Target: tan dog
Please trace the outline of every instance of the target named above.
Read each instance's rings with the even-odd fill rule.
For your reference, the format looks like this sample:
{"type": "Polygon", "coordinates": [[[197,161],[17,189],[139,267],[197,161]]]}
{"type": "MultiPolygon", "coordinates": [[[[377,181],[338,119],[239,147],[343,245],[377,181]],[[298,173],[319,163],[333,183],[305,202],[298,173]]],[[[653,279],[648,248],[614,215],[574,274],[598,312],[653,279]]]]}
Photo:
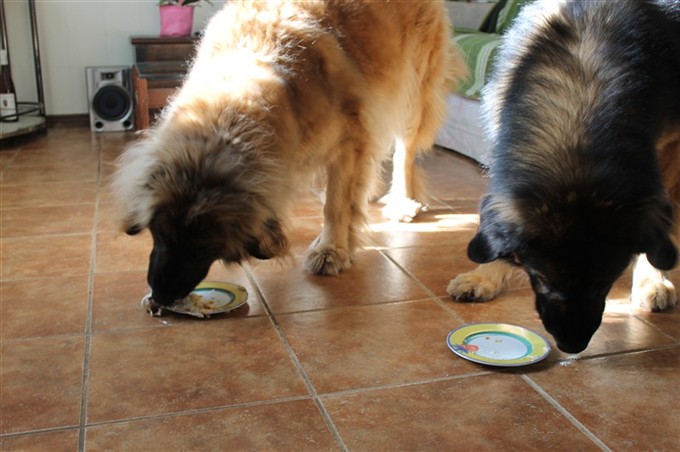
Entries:
{"type": "Polygon", "coordinates": [[[385,211],[391,218],[408,219],[417,213],[421,197],[413,163],[416,153],[430,148],[445,113],[445,97],[466,70],[452,46],[450,22],[443,2],[232,1],[211,20],[186,81],[156,125],[143,140],[133,144],[121,158],[114,185],[123,210],[123,229],[131,235],[149,227],[155,242],[149,266],[148,281],[155,301],[167,305],[189,293],[205,275],[214,260],[237,262],[252,256],[263,260],[286,253],[288,243],[284,234],[286,218],[296,192],[308,188],[314,176],[323,173],[327,182],[323,230],[311,246],[304,266],[314,274],[333,275],[350,267],[366,217],[366,205],[374,190],[382,162],[394,148],[394,180],[385,211]]]}

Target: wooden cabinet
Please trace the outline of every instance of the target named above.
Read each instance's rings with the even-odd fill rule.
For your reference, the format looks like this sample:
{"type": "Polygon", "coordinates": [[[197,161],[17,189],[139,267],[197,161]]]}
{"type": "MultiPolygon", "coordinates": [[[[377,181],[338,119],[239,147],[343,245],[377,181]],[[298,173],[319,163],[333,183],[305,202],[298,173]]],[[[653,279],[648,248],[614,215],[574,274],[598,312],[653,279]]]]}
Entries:
{"type": "Polygon", "coordinates": [[[167,103],[168,98],[182,83],[187,73],[189,65],[199,39],[198,37],[160,37],[134,36],[129,39],[135,50],[135,64],[132,69],[132,75],[135,103],[135,129],[140,130],[150,127],[150,112],[163,108],[167,103]]]}

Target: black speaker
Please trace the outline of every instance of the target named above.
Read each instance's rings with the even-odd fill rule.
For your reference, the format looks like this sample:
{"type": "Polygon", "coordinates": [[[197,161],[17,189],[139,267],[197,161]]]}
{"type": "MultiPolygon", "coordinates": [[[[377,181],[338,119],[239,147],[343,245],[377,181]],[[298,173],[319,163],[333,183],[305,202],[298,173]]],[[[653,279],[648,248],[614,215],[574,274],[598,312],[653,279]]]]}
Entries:
{"type": "Polygon", "coordinates": [[[86,72],[90,122],[91,130],[97,132],[122,131],[134,129],[133,113],[134,109],[131,85],[130,68],[121,66],[112,66],[110,67],[87,67],[86,72]]]}

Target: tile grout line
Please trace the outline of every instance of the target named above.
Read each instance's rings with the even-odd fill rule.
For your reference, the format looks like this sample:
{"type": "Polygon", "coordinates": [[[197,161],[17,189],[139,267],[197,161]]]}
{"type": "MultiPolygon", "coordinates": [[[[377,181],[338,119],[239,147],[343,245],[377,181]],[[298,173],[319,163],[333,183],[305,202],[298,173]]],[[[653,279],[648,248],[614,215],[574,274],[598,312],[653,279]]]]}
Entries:
{"type": "Polygon", "coordinates": [[[423,283],[410,272],[399,264],[390,254],[384,251],[389,251],[389,248],[382,250],[378,250],[382,255],[395,265],[418,285],[427,295],[429,299],[446,311],[449,315],[462,324],[466,323],[465,322],[458,313],[441,300],[441,297],[437,295],[433,292],[423,283]]]}
{"type": "Polygon", "coordinates": [[[74,431],[79,428],[77,424],[69,425],[54,427],[40,428],[33,430],[22,431],[9,433],[5,433],[0,435],[0,439],[8,439],[20,437],[29,437],[42,434],[74,431]]]}
{"type": "Polygon", "coordinates": [[[680,344],[680,340],[674,336],[668,333],[655,324],[651,322],[647,319],[641,316],[637,313],[631,313],[630,315],[635,318],[639,320],[659,333],[664,336],[671,340],[676,344],[680,344]]]}
{"type": "Polygon", "coordinates": [[[78,444],[78,451],[82,452],[86,451],[85,438],[87,422],[87,410],[89,391],[89,381],[92,333],[93,300],[94,294],[94,280],[96,265],[97,237],[99,214],[99,205],[101,190],[101,182],[103,166],[103,159],[102,140],[98,138],[97,147],[99,158],[97,169],[97,178],[95,196],[95,201],[91,239],[90,271],[88,277],[88,294],[86,320],[84,339],[83,364],[83,373],[82,378],[78,444]]]}
{"type": "MultiPolygon", "coordinates": [[[[302,395],[255,401],[190,409],[181,411],[143,415],[95,422],[88,424],[88,427],[111,425],[147,420],[164,419],[170,417],[178,417],[233,409],[272,405],[303,400],[313,400],[313,395],[302,395]]],[[[491,375],[492,371],[478,371],[465,374],[439,377],[409,382],[340,390],[324,394],[319,398],[329,398],[356,395],[374,391],[395,389],[463,379],[491,375]]],[[[66,431],[74,430],[79,425],[46,428],[0,435],[0,437],[5,438],[28,436],[39,433],[66,431]]]]}
{"type": "Polygon", "coordinates": [[[521,374],[521,378],[530,386],[573,425],[602,450],[605,451],[611,452],[611,449],[601,440],[584,425],[573,415],[530,377],[526,374],[521,374]]]}
{"type": "Polygon", "coordinates": [[[618,350],[617,351],[600,353],[586,356],[582,358],[574,359],[569,358],[569,357],[558,359],[557,362],[562,363],[569,363],[573,361],[585,362],[592,360],[612,357],[625,356],[669,350],[680,348],[680,344],[675,343],[652,347],[638,348],[618,350]]]}
{"type": "Polygon", "coordinates": [[[276,315],[283,317],[300,314],[326,312],[346,309],[349,308],[353,308],[375,306],[382,306],[396,304],[401,304],[414,303],[428,301],[432,301],[431,296],[426,295],[420,298],[407,299],[389,300],[364,304],[350,305],[344,305],[328,307],[320,307],[309,309],[305,309],[301,308],[280,313],[276,315]]]}
{"type": "MultiPolygon", "coordinates": [[[[229,405],[222,405],[207,407],[189,409],[182,411],[176,411],[172,412],[142,415],[117,419],[99,421],[90,423],[87,427],[97,427],[149,420],[161,420],[174,417],[191,416],[228,410],[272,405],[276,405],[281,403],[292,402],[312,399],[308,394],[303,396],[295,396],[264,400],[238,403],[229,405]]],[[[21,433],[16,436],[25,434],[21,433]]]]}
{"type": "Polygon", "coordinates": [[[262,303],[268,318],[273,326],[276,333],[286,350],[298,373],[302,378],[304,383],[332,436],[343,452],[347,452],[349,450],[342,439],[335,425],[320,398],[309,376],[302,365],[293,348],[285,336],[267,302],[257,280],[249,267],[245,266],[243,268],[248,279],[257,292],[258,300],[262,303]]]}
{"type": "Polygon", "coordinates": [[[424,379],[407,382],[387,384],[361,387],[357,388],[343,389],[332,392],[326,393],[319,397],[326,398],[359,395],[375,391],[390,390],[410,387],[427,385],[435,383],[459,380],[470,378],[474,378],[482,376],[494,375],[494,372],[487,370],[480,370],[472,372],[454,375],[436,377],[432,377],[424,379]]]}
{"type": "Polygon", "coordinates": [[[2,170],[0,173],[0,181],[1,181],[7,169],[13,162],[17,157],[22,150],[22,146],[19,146],[19,147],[14,154],[5,165],[4,164],[2,170]]]}

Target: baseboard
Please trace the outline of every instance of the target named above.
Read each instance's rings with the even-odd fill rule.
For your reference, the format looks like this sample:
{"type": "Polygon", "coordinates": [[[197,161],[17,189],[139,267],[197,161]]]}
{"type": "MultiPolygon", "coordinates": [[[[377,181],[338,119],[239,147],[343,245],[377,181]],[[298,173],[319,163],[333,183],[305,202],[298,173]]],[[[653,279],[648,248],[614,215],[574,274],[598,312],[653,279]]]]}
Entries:
{"type": "Polygon", "coordinates": [[[61,128],[82,127],[89,127],[90,123],[89,114],[73,114],[69,115],[46,115],[46,124],[47,128],[52,128],[57,127],[61,128]]]}

